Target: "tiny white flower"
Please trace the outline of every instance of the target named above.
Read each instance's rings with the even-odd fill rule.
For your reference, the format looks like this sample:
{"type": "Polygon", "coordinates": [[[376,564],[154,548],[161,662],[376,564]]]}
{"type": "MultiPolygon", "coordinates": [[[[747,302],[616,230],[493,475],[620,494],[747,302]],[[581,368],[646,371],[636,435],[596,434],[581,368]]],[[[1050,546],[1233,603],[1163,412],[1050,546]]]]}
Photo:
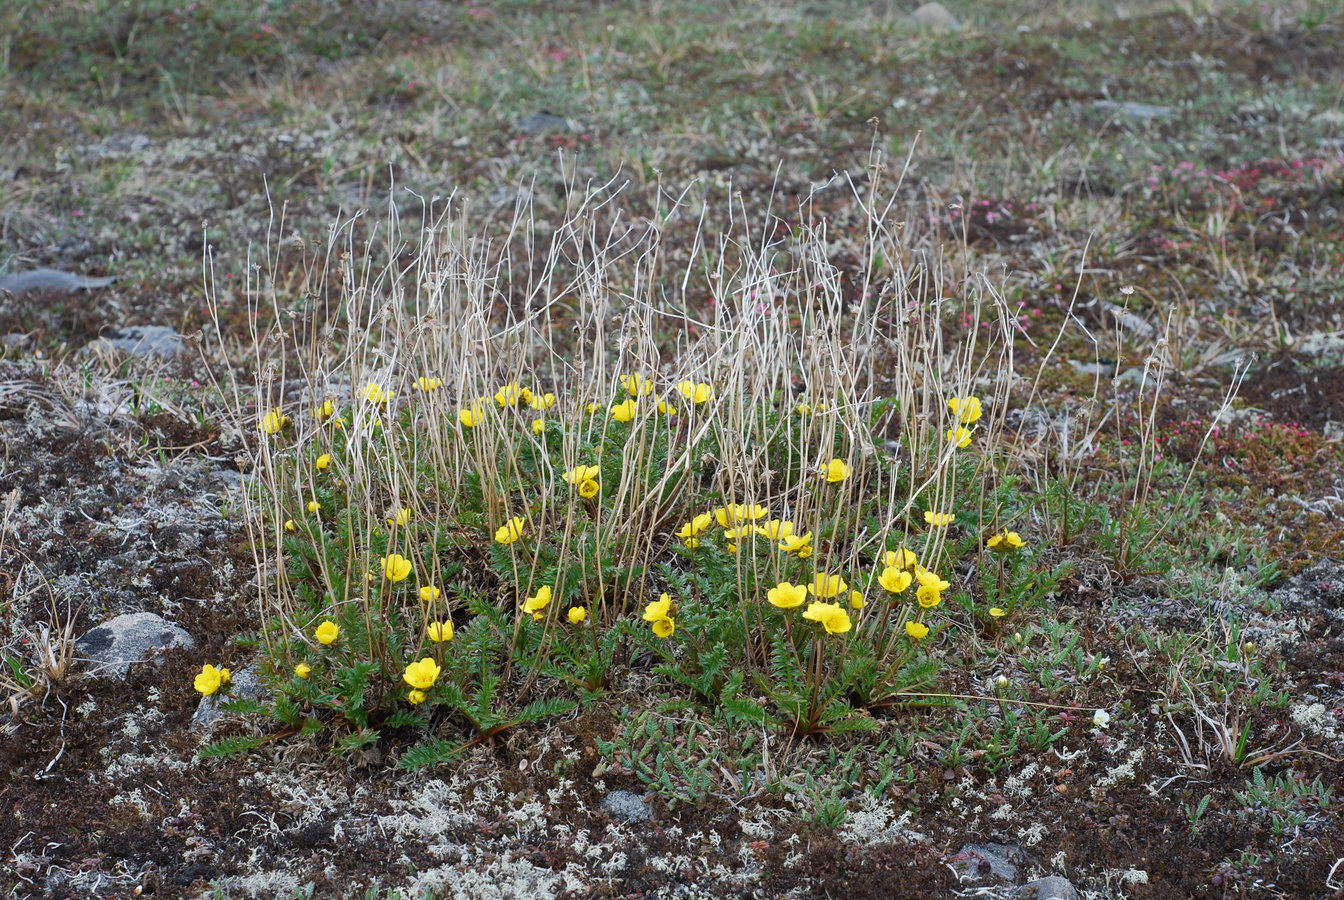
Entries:
{"type": "Polygon", "coordinates": [[[1008,678],[1004,675],[999,675],[995,680],[996,686],[1001,687],[1007,686],[1009,682],[1008,678]]]}
{"type": "Polygon", "coordinates": [[[1109,724],[1110,718],[1109,714],[1104,710],[1099,709],[1094,713],[1093,722],[1094,726],[1098,728],[1105,728],[1109,724]]]}

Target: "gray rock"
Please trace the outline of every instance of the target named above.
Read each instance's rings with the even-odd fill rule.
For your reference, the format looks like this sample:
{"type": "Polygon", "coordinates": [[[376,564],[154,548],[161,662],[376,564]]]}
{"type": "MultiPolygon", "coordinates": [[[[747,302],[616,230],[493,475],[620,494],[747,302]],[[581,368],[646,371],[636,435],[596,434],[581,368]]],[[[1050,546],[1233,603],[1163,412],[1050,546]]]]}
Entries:
{"type": "Polygon", "coordinates": [[[191,720],[191,729],[205,732],[209,731],[225,712],[219,708],[221,702],[226,702],[231,699],[244,698],[265,702],[271,698],[270,692],[260,680],[255,666],[248,666],[237,673],[232,673],[226,691],[203,697],[191,720]]]}
{"type": "Polygon", "coordinates": [[[1308,620],[1323,616],[1337,623],[1344,623],[1344,564],[1324,558],[1306,570],[1287,579],[1270,594],[1271,599],[1282,606],[1285,611],[1308,620]]]}
{"type": "Polygon", "coordinates": [[[642,796],[626,790],[616,790],[609,793],[600,804],[602,809],[616,817],[632,823],[648,821],[651,817],[652,811],[648,804],[644,801],[642,796]]]}
{"type": "Polygon", "coordinates": [[[147,661],[158,650],[194,647],[194,641],[185,630],[155,614],[141,612],[124,614],[92,629],[77,639],[75,643],[76,660],[91,667],[96,672],[109,673],[118,678],[125,678],[130,665],[147,661]]]}
{"type": "Polygon", "coordinates": [[[167,360],[183,351],[183,338],[174,328],[157,325],[124,327],[107,331],[102,337],[90,344],[90,348],[118,350],[132,355],[144,357],[154,355],[167,360]]]}
{"type": "Polygon", "coordinates": [[[1022,861],[1022,852],[1017,846],[990,843],[986,844],[968,844],[962,847],[953,859],[953,864],[962,876],[978,881],[986,881],[993,877],[1008,882],[1015,882],[1017,874],[1017,864],[1022,861]]]}
{"type": "Polygon", "coordinates": [[[566,132],[575,130],[572,124],[567,118],[556,115],[546,110],[527,114],[518,119],[517,126],[523,132],[529,134],[539,134],[551,132],[566,132]]]}
{"type": "Polygon", "coordinates": [[[1168,106],[1161,106],[1128,101],[1097,100],[1092,104],[1094,108],[1106,111],[1112,111],[1129,118],[1148,121],[1169,117],[1172,113],[1172,108],[1168,106]]]}
{"type": "Polygon", "coordinates": [[[116,276],[102,277],[88,277],[50,268],[38,268],[24,272],[0,276],[0,292],[7,292],[17,296],[36,290],[46,290],[65,293],[106,287],[115,281],[116,276]]]}
{"type": "Polygon", "coordinates": [[[920,6],[911,13],[908,18],[910,22],[924,28],[952,31],[960,30],[961,26],[959,22],[940,2],[930,2],[920,6]]]}
{"type": "Polygon", "coordinates": [[[1014,896],[1020,900],[1078,900],[1079,896],[1076,889],[1067,879],[1057,876],[1048,876],[1025,884],[1015,892],[1014,896]]]}

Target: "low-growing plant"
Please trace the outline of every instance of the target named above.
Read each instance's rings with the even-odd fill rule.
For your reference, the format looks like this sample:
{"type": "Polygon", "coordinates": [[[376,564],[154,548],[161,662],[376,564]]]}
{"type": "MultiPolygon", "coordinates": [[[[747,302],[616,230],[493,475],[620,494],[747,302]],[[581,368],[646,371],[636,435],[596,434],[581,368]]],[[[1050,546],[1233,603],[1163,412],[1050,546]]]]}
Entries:
{"type": "MultiPolygon", "coordinates": [[[[712,298],[708,322],[668,305],[649,278],[658,261],[657,233],[614,235],[613,197],[576,192],[547,249],[528,245],[540,266],[513,266],[529,217],[525,208],[499,243],[471,239],[465,215],[453,205],[426,220],[413,280],[356,252],[354,223],[332,233],[330,292],[294,306],[265,268],[255,268],[249,295],[268,303],[275,327],[251,335],[259,381],[254,396],[230,387],[256,441],[247,522],[263,583],[258,649],[281,736],[322,737],[336,753],[359,750],[396,731],[412,737],[403,765],[435,765],[478,743],[593,701],[649,660],[670,700],[681,694],[729,726],[799,738],[876,730],[876,716],[910,704],[960,703],[936,692],[941,648],[961,636],[999,640],[999,624],[1034,610],[1055,591],[1067,568],[1047,563],[1029,533],[1035,506],[997,458],[1015,333],[996,291],[973,285],[958,299],[914,294],[897,233],[874,212],[866,248],[866,301],[844,312],[818,225],[801,224],[766,242],[729,228],[714,249],[684,263],[712,298]],[[958,335],[944,327],[954,311],[972,324],[958,335]]],[[[1060,625],[1036,674],[1046,693],[1062,693],[1052,671],[1065,659],[1082,675],[1090,659],[1060,625]]],[[[1010,756],[1018,738],[1005,732],[992,740],[994,765],[1010,756]]],[[[391,259],[405,254],[393,219],[384,238],[391,259]]],[[[697,774],[664,788],[699,795],[697,774]]],[[[208,749],[212,756],[249,747],[231,738],[208,749]]]]}

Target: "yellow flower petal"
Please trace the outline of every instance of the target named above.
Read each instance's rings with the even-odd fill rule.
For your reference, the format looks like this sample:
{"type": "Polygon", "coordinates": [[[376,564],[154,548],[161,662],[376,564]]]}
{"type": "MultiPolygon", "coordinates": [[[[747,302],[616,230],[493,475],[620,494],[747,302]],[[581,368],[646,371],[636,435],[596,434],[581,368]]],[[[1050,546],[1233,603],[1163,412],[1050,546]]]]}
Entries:
{"type": "Polygon", "coordinates": [[[808,591],[806,585],[794,585],[786,581],[779,583],[776,587],[769,590],[767,594],[768,602],[781,609],[789,609],[799,607],[806,599],[808,591]]]}
{"type": "Polygon", "coordinates": [[[525,528],[525,520],[520,516],[515,516],[497,530],[495,534],[495,541],[501,544],[508,545],[518,541],[523,535],[525,528]]]}

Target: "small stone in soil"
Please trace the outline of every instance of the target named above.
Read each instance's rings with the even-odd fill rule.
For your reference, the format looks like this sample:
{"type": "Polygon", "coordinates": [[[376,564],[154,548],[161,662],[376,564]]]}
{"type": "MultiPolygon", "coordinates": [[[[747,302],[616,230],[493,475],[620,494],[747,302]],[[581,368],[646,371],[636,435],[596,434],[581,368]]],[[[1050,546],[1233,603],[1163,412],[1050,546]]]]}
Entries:
{"type": "Polygon", "coordinates": [[[647,821],[651,818],[651,810],[640,795],[624,790],[617,790],[609,793],[601,803],[601,808],[616,817],[632,823],[647,821]]]}

